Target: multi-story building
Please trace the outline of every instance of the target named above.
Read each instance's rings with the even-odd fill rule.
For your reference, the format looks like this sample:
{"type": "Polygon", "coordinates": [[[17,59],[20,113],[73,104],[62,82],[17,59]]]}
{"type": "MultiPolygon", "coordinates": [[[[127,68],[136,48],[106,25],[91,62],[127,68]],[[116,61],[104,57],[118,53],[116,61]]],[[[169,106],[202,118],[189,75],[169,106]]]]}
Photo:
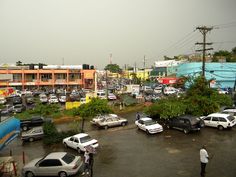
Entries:
{"type": "Polygon", "coordinates": [[[37,66],[32,65],[28,66],[16,66],[6,65],[0,66],[0,87],[14,87],[21,90],[30,89],[38,89],[45,88],[54,89],[61,88],[66,89],[77,88],[94,89],[95,83],[95,70],[93,66],[85,65],[49,65],[45,66],[41,65],[37,66]]]}
{"type": "Polygon", "coordinates": [[[129,79],[133,79],[134,75],[136,75],[136,77],[142,80],[146,80],[150,78],[150,74],[152,70],[153,69],[148,68],[142,69],[135,68],[137,69],[134,68],[133,70],[125,70],[123,74],[124,77],[129,79]]]}
{"type": "Polygon", "coordinates": [[[163,61],[156,61],[155,64],[155,68],[152,70],[151,75],[152,78],[158,78],[156,79],[160,78],[176,75],[177,71],[177,68],[179,64],[186,62],[186,60],[177,60],[179,61],[173,60],[165,60],[163,61]]]}

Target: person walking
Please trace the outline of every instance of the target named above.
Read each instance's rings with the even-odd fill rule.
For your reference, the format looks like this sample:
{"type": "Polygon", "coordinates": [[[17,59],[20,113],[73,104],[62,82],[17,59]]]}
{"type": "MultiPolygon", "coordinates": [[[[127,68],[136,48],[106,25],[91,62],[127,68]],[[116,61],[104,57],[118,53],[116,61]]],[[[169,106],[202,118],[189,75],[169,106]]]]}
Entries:
{"type": "Polygon", "coordinates": [[[89,152],[87,149],[84,154],[84,170],[82,174],[83,175],[85,175],[85,173],[89,174],[89,163],[90,159],[89,161],[90,155],[89,157],[89,152]]]}
{"type": "Polygon", "coordinates": [[[89,159],[90,173],[91,171],[90,177],[93,177],[93,168],[94,160],[94,156],[93,158],[94,154],[92,153],[89,154],[89,159]]]}
{"type": "Polygon", "coordinates": [[[209,158],[208,153],[206,149],[206,145],[205,146],[204,144],[200,150],[200,155],[201,169],[201,174],[200,172],[201,176],[201,177],[205,177],[205,172],[206,174],[205,169],[207,164],[209,160],[209,158]]]}
{"type": "Polygon", "coordinates": [[[136,114],[136,120],[139,120],[140,119],[140,115],[138,111],[136,114]]]}

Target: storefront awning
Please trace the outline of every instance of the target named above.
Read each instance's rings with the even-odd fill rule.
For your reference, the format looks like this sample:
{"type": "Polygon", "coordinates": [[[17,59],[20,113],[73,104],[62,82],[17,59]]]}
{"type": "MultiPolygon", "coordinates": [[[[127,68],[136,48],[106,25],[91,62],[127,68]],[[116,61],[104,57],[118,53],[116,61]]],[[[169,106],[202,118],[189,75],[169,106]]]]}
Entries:
{"type": "Polygon", "coordinates": [[[160,84],[172,84],[176,83],[178,79],[175,77],[170,77],[172,78],[168,77],[169,78],[165,77],[167,78],[159,78],[158,81],[160,84]]]}

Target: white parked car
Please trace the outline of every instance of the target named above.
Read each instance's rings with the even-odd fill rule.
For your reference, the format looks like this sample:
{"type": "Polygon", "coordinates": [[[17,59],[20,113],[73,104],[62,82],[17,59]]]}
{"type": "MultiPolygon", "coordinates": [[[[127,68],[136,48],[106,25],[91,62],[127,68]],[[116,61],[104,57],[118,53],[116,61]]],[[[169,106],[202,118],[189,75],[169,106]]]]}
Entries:
{"type": "Polygon", "coordinates": [[[66,152],[53,152],[47,155],[47,156],[35,159],[31,161],[22,168],[22,176],[28,177],[41,176],[55,176],[64,177],[77,174],[81,167],[83,163],[83,162],[80,156],[76,156],[66,152]]]}
{"type": "Polygon", "coordinates": [[[135,121],[135,123],[139,129],[144,130],[142,131],[146,131],[146,133],[151,134],[153,134],[158,133],[163,131],[163,127],[155,121],[152,119],[148,117],[143,117],[145,118],[140,118],[140,119],[135,121]]]}
{"type": "Polygon", "coordinates": [[[40,95],[39,98],[41,103],[47,103],[48,101],[48,99],[46,95],[40,95]]]}
{"type": "Polygon", "coordinates": [[[91,146],[96,149],[99,145],[97,140],[96,139],[92,139],[88,134],[84,133],[80,133],[75,135],[74,135],[70,137],[68,137],[64,139],[63,138],[63,143],[65,147],[69,147],[74,149],[78,151],[80,153],[85,151],[85,147],[87,146],[91,146]]]}
{"type": "Polygon", "coordinates": [[[66,95],[61,95],[59,96],[59,100],[61,103],[65,103],[66,101],[66,95]]]}
{"type": "Polygon", "coordinates": [[[158,94],[162,93],[162,86],[158,86],[154,88],[154,92],[158,94]]]}
{"type": "Polygon", "coordinates": [[[5,104],[7,101],[4,97],[0,97],[0,104],[5,104]]]}
{"type": "Polygon", "coordinates": [[[204,120],[205,126],[214,127],[218,128],[219,130],[223,130],[225,128],[229,128],[233,127],[236,123],[236,121],[234,117],[229,114],[219,113],[213,113],[207,116],[202,118],[204,120]]]}
{"type": "Polygon", "coordinates": [[[50,103],[58,103],[59,102],[57,97],[55,96],[51,96],[48,101],[50,103]]]}
{"type": "Polygon", "coordinates": [[[116,95],[112,93],[108,93],[108,100],[116,100],[117,99],[116,95]]]}
{"type": "Polygon", "coordinates": [[[176,94],[178,91],[179,90],[173,87],[165,87],[163,92],[164,92],[165,95],[176,94]]]}

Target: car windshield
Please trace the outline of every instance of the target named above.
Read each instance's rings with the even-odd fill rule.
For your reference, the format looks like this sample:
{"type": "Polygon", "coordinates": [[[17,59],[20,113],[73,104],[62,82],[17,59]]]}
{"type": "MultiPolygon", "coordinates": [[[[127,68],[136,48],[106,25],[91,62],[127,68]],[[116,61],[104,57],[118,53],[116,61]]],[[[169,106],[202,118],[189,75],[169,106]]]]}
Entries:
{"type": "Polygon", "coordinates": [[[230,122],[234,120],[235,118],[233,116],[229,116],[227,117],[230,122]]]}
{"type": "Polygon", "coordinates": [[[156,124],[156,122],[152,120],[149,120],[144,122],[146,126],[152,125],[156,124]]]}
{"type": "Polygon", "coordinates": [[[62,159],[65,163],[70,164],[75,158],[75,156],[71,154],[67,153],[67,155],[66,153],[64,157],[62,157],[62,159]]]}
{"type": "Polygon", "coordinates": [[[18,108],[22,108],[22,105],[16,105],[13,107],[18,108]]]}
{"type": "Polygon", "coordinates": [[[89,141],[93,139],[89,136],[84,136],[86,137],[83,137],[80,139],[81,143],[84,143],[89,141]]]}
{"type": "Polygon", "coordinates": [[[197,117],[195,118],[189,119],[192,125],[193,125],[197,124],[200,120],[201,119],[197,117]]]}

